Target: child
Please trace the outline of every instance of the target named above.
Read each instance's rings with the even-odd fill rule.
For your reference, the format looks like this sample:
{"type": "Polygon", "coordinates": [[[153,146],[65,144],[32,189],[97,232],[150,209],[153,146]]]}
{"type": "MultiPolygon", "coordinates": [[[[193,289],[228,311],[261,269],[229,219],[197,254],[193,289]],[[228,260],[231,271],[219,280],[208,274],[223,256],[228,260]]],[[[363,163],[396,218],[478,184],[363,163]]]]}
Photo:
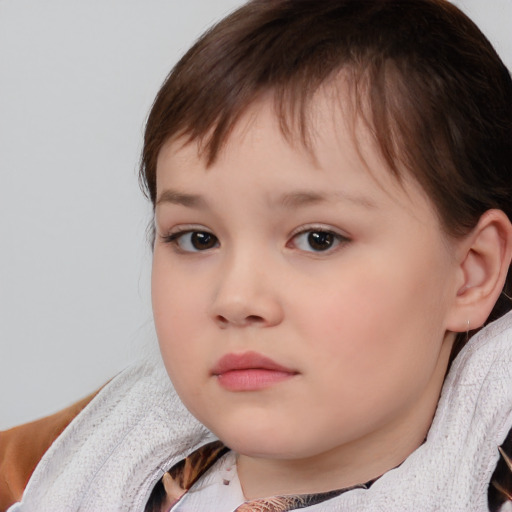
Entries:
{"type": "Polygon", "coordinates": [[[506,454],[500,459],[498,445],[510,443],[512,423],[512,316],[510,263],[512,258],[512,82],[508,72],[484,36],[457,8],[443,0],[253,0],[206,33],[174,68],[158,94],[147,122],[141,176],[155,210],[152,292],[155,323],[162,356],[172,387],[157,364],[146,362],[123,372],[102,390],[51,447],[32,476],[23,500],[11,510],[149,511],[424,510],[496,510],[511,497],[506,454]]]}

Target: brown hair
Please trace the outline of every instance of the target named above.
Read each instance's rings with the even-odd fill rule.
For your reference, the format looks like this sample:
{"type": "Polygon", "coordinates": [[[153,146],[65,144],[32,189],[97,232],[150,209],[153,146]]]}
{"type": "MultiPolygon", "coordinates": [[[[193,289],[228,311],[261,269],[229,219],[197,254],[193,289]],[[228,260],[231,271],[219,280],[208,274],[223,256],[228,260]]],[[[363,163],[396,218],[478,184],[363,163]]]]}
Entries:
{"type": "MultiPolygon", "coordinates": [[[[156,195],[156,161],[163,144],[171,138],[183,136],[200,142],[208,162],[212,163],[244,111],[264,93],[272,93],[284,135],[294,129],[307,141],[306,107],[318,88],[342,72],[347,73],[361,105],[367,105],[363,113],[391,171],[400,179],[400,169],[405,167],[423,187],[435,206],[442,224],[449,236],[462,236],[470,231],[484,212],[492,208],[502,209],[512,220],[512,82],[509,73],[490,43],[471,20],[447,0],[252,0],[224,19],[201,37],[171,71],[156,98],[147,122],[141,164],[141,181],[154,204],[156,195]]],[[[500,317],[511,308],[512,278],[510,268],[504,291],[488,320],[500,317]]],[[[456,345],[455,353],[466,337],[465,333],[456,345]]]]}

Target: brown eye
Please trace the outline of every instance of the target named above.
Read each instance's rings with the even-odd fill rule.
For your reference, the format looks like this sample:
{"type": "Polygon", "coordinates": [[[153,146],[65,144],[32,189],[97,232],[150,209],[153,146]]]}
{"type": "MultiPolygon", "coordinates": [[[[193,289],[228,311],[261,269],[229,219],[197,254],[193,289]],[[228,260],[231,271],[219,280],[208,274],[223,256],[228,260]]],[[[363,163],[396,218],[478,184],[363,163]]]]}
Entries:
{"type": "Polygon", "coordinates": [[[310,247],[315,251],[324,251],[330,249],[334,244],[336,240],[334,234],[329,232],[318,231],[308,232],[307,240],[310,247]]]}
{"type": "Polygon", "coordinates": [[[190,243],[196,250],[200,251],[210,249],[216,246],[217,242],[217,238],[213,234],[206,232],[192,232],[190,235],[190,243]]]}
{"type": "Polygon", "coordinates": [[[180,251],[185,253],[189,252],[191,253],[209,250],[219,246],[219,240],[215,235],[209,232],[201,231],[182,231],[171,235],[164,238],[165,242],[172,244],[180,251]]]}
{"type": "Polygon", "coordinates": [[[349,241],[347,238],[339,234],[328,230],[316,229],[309,229],[297,234],[293,238],[293,245],[297,248],[303,251],[312,253],[327,252],[337,247],[341,244],[349,241]]]}

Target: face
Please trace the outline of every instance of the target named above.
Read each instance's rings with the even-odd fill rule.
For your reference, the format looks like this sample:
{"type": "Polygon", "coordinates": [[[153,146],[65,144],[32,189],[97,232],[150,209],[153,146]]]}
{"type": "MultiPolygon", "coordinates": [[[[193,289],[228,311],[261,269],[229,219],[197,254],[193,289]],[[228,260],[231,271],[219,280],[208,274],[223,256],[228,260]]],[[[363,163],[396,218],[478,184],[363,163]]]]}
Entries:
{"type": "Polygon", "coordinates": [[[318,100],[315,105],[313,152],[284,140],[270,103],[258,103],[239,123],[217,161],[208,169],[196,145],[173,141],[161,149],[157,169],[156,237],[152,279],[152,296],[157,333],[166,368],[181,398],[190,411],[232,449],[247,456],[286,459],[318,457],[362,444],[378,446],[382,441],[399,443],[414,434],[421,442],[431,420],[446,368],[451,341],[445,330],[455,283],[456,268],[449,240],[443,235],[432,206],[417,185],[406,180],[402,185],[391,177],[369,139],[359,130],[357,149],[352,134],[327,103],[318,100]]]}

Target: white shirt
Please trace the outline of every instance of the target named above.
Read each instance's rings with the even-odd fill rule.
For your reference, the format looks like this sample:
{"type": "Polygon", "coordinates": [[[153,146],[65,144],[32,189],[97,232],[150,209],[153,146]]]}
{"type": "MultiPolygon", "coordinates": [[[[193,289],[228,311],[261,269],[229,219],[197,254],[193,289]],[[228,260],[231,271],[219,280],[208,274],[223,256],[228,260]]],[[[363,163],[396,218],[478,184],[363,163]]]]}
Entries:
{"type": "Polygon", "coordinates": [[[215,512],[232,512],[246,501],[241,487],[237,472],[236,463],[236,456],[234,452],[229,451],[216,462],[183,496],[171,509],[171,512],[203,512],[206,510],[215,510],[215,512]]]}

